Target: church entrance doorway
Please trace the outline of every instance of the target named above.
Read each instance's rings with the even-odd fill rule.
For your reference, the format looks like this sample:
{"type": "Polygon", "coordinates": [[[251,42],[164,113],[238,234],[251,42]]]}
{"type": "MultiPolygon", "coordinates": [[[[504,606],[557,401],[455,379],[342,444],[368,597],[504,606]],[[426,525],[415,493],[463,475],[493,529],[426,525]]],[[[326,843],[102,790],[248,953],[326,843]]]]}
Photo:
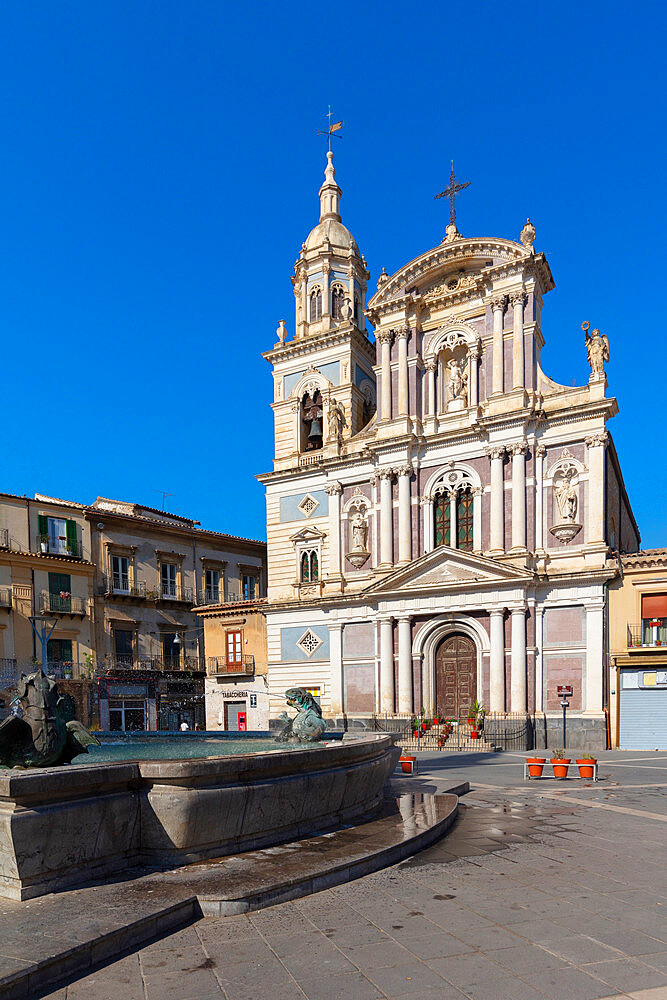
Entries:
{"type": "Polygon", "coordinates": [[[436,711],[440,716],[448,718],[461,718],[468,710],[471,704],[477,697],[477,658],[475,643],[465,635],[454,634],[443,639],[437,648],[435,662],[436,711]]]}

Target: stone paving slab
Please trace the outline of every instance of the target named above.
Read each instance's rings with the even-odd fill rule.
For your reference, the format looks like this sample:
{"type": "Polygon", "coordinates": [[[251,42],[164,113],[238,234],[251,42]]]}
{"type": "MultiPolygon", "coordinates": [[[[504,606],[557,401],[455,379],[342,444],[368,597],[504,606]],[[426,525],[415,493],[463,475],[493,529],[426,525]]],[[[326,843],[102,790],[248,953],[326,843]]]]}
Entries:
{"type": "MultiPolygon", "coordinates": [[[[667,1000],[667,868],[664,859],[667,783],[642,790],[635,779],[624,784],[619,772],[637,778],[625,765],[602,784],[566,794],[573,802],[545,793],[544,786],[521,784],[521,763],[461,766],[460,758],[448,769],[422,760],[414,788],[438,789],[442,782],[464,774],[474,783],[448,836],[410,859],[345,885],[249,914],[206,918],[48,996],[50,1000],[126,1000],[171,1000],[221,1000],[357,1000],[610,1000],[667,1000]],[[620,812],[588,808],[595,801],[612,801],[620,812]]],[[[662,755],[657,766],[667,766],[667,755],[662,755]]]]}
{"type": "MultiPolygon", "coordinates": [[[[405,858],[443,835],[456,817],[459,795],[468,790],[467,783],[455,783],[453,792],[438,795],[412,790],[401,793],[401,781],[396,784],[397,796],[387,799],[383,814],[371,822],[276,847],[159,872],[130,871],[125,880],[67,891],[24,902],[4,900],[0,903],[0,997],[23,997],[48,983],[75,976],[99,964],[198,919],[203,914],[241,913],[343,883],[405,858]]],[[[209,975],[197,977],[206,984],[209,975]]]]}

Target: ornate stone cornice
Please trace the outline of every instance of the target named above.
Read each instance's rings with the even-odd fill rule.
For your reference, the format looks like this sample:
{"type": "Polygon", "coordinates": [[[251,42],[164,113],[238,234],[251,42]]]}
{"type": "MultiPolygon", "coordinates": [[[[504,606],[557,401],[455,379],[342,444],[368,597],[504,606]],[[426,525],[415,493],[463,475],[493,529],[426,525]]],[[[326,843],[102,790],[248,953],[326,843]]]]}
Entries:
{"type": "Polygon", "coordinates": [[[609,435],[605,430],[603,432],[588,436],[585,439],[586,446],[590,448],[595,447],[606,447],[609,439],[609,435]]]}

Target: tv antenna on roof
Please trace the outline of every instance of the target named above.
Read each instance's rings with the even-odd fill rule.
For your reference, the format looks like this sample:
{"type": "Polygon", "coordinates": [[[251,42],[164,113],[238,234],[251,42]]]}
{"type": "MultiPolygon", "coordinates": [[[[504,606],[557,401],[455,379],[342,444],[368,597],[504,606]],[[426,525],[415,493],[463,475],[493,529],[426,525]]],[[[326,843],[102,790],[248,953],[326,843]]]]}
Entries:
{"type": "Polygon", "coordinates": [[[156,489],[151,490],[153,491],[162,494],[162,510],[165,511],[165,501],[167,496],[174,496],[175,494],[167,491],[156,489]]]}

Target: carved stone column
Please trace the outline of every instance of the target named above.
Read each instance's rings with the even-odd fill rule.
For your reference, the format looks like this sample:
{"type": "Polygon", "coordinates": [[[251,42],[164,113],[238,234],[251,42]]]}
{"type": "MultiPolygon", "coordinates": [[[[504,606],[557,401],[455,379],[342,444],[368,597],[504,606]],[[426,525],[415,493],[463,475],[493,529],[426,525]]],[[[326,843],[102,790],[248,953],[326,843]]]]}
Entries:
{"type": "Polygon", "coordinates": [[[342,487],[339,482],[330,482],[325,485],[325,490],[329,497],[329,576],[340,577],[341,573],[341,535],[340,502],[342,487]]]}
{"type": "Polygon", "coordinates": [[[504,609],[491,609],[490,614],[490,700],[489,707],[491,712],[505,712],[505,650],[504,627],[504,609]]]}
{"type": "Polygon", "coordinates": [[[322,266],[323,281],[322,302],[322,317],[329,317],[331,312],[330,305],[330,281],[329,277],[330,273],[330,264],[325,260],[322,266]]]}
{"type": "Polygon", "coordinates": [[[493,357],[492,380],[492,395],[501,395],[504,390],[504,356],[503,333],[503,320],[506,301],[506,295],[494,297],[491,303],[493,314],[493,357]]]}
{"type": "Polygon", "coordinates": [[[301,282],[300,286],[301,292],[301,316],[302,326],[301,331],[302,333],[306,330],[309,321],[308,304],[307,275],[305,271],[301,271],[301,282]]]}
{"type": "Polygon", "coordinates": [[[540,443],[535,450],[535,478],[536,482],[535,489],[535,550],[542,550],[544,546],[544,460],[546,453],[546,447],[540,443]]]}
{"type": "Polygon", "coordinates": [[[588,450],[588,461],[589,471],[587,505],[587,522],[586,542],[592,542],[601,543],[605,541],[604,523],[605,501],[605,450],[608,438],[606,431],[589,436],[585,440],[588,450]]]}
{"type": "Polygon", "coordinates": [[[524,441],[511,443],[508,449],[512,456],[512,549],[526,549],[526,492],[525,459],[528,444],[524,441]]]}
{"type": "Polygon", "coordinates": [[[513,388],[524,388],[525,384],[524,361],[524,313],[525,293],[523,289],[511,293],[510,300],[514,310],[513,321],[513,388]]]}
{"type": "Polygon", "coordinates": [[[504,551],[504,492],[503,459],[505,452],[505,446],[491,446],[485,452],[491,461],[490,534],[490,551],[498,553],[504,551]]]}
{"type": "Polygon", "coordinates": [[[409,327],[405,326],[396,331],[396,335],[398,342],[398,358],[399,362],[398,379],[398,414],[402,416],[407,416],[409,411],[408,384],[407,344],[410,332],[409,327]]]}
{"type": "Polygon", "coordinates": [[[397,469],[398,483],[398,563],[410,562],[411,557],[411,509],[410,482],[413,471],[412,465],[408,464],[397,469]]]}
{"type": "Polygon", "coordinates": [[[469,406],[473,407],[477,407],[479,398],[478,385],[478,363],[480,355],[480,345],[478,344],[471,348],[468,354],[468,386],[469,406]]]}
{"type": "Polygon", "coordinates": [[[398,620],[398,713],[407,714],[413,711],[412,702],[413,698],[411,640],[411,616],[401,616],[398,620]]]}
{"type": "Polygon", "coordinates": [[[450,511],[450,547],[457,548],[457,504],[458,490],[454,489],[449,491],[448,496],[450,511]]]}
{"type": "Polygon", "coordinates": [[[473,551],[477,553],[482,553],[483,549],[482,540],[482,498],[484,494],[484,489],[482,486],[472,487],[473,498],[473,551]]]}
{"type": "Polygon", "coordinates": [[[380,625],[380,706],[381,712],[394,713],[394,664],[393,641],[393,620],[389,618],[381,620],[380,625]]]}
{"type": "Polygon", "coordinates": [[[334,716],[343,715],[343,677],[342,634],[343,626],[339,623],[329,624],[331,690],[330,695],[330,713],[334,716]]]}
{"type": "Polygon", "coordinates": [[[433,417],[436,415],[436,380],[435,375],[438,364],[437,358],[433,358],[426,362],[427,404],[427,415],[433,417]]]}
{"type": "Polygon", "coordinates": [[[510,711],[515,712],[526,712],[526,630],[525,607],[511,608],[511,696],[510,711]]]}
{"type": "Polygon", "coordinates": [[[377,333],[376,338],[379,342],[381,346],[381,410],[380,419],[383,421],[391,419],[391,345],[393,338],[393,330],[384,330],[377,333]]]}
{"type": "Polygon", "coordinates": [[[387,567],[393,565],[393,511],[392,480],[395,472],[390,468],[383,468],[377,472],[380,479],[380,565],[387,567]]]}
{"type": "Polygon", "coordinates": [[[434,497],[431,495],[426,495],[420,498],[420,506],[422,507],[424,547],[424,554],[433,550],[434,546],[434,538],[433,509],[434,497]]]}

